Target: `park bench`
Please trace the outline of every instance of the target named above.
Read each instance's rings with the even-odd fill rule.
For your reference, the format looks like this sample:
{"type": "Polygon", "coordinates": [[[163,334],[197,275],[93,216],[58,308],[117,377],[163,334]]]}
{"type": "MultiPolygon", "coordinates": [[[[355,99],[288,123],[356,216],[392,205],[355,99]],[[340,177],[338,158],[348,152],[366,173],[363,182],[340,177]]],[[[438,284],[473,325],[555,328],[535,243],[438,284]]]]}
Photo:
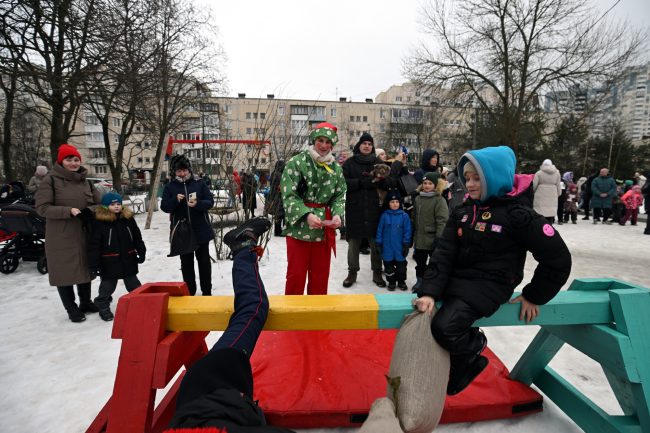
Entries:
{"type": "MultiPolygon", "coordinates": [[[[477,326],[541,326],[540,330],[512,370],[511,377],[528,385],[534,384],[586,432],[616,432],[637,433],[650,432],[650,290],[622,281],[606,279],[578,279],[547,304],[540,307],[540,316],[529,324],[519,320],[520,304],[504,304],[493,316],[476,321],[477,326]],[[565,342],[600,363],[623,412],[621,416],[609,415],[547,365],[565,342]]],[[[86,432],[157,433],[163,430],[173,415],[174,401],[182,376],[177,378],[159,404],[154,406],[156,390],[166,388],[183,365],[187,367],[207,352],[205,338],[210,331],[225,330],[233,308],[233,296],[190,297],[184,283],[154,283],[145,285],[120,299],[111,336],[122,341],[113,394],[86,432]]],[[[404,315],[413,311],[411,294],[360,294],[354,295],[298,296],[269,296],[270,308],[265,330],[322,330],[385,329],[398,328],[404,315]]]]}

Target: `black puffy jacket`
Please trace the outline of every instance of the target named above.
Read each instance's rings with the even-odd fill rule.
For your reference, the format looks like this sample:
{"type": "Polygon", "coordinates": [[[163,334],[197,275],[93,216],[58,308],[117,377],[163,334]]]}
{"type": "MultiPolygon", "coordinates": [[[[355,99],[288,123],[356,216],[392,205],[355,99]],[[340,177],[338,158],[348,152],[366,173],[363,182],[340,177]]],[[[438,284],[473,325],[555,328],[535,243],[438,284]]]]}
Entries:
{"type": "Polygon", "coordinates": [[[95,219],[92,225],[91,234],[88,241],[88,265],[90,270],[100,270],[102,278],[113,279],[120,279],[138,274],[138,257],[145,258],[146,248],[139,229],[130,209],[124,207],[119,216],[100,205],[95,212],[95,219]]]}
{"type": "Polygon", "coordinates": [[[449,297],[460,297],[486,316],[493,314],[501,304],[507,302],[515,289],[522,281],[527,251],[531,252],[538,264],[531,282],[524,287],[522,294],[529,301],[540,306],[553,298],[568,279],[571,268],[571,254],[560,236],[544,217],[534,212],[530,205],[530,187],[523,194],[490,199],[483,204],[470,200],[453,210],[440,239],[430,264],[425,273],[418,296],[428,295],[437,300],[449,297]]]}
{"type": "Polygon", "coordinates": [[[375,238],[381,211],[378,188],[385,189],[385,181],[374,182],[370,172],[374,169],[374,165],[383,162],[372,154],[364,157],[359,153],[346,160],[342,167],[347,186],[345,213],[346,237],[351,238],[375,238]]]}

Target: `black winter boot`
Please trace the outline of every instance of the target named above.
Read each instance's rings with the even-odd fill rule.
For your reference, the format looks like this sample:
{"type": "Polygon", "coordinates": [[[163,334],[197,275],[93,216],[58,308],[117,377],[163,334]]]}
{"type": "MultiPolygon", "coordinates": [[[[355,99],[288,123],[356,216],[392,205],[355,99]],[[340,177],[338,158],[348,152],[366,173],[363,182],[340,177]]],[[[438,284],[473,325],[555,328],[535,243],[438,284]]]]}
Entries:
{"type": "Polygon", "coordinates": [[[64,307],[68,314],[69,319],[73,322],[77,323],[82,322],[86,320],[85,314],[80,310],[75,301],[74,291],[72,286],[62,286],[57,288],[58,292],[64,307]]]}
{"type": "Polygon", "coordinates": [[[114,316],[109,307],[105,309],[99,310],[99,314],[100,318],[104,321],[112,321],[114,318],[114,316]]]}
{"type": "Polygon", "coordinates": [[[82,313],[95,313],[99,311],[99,308],[92,302],[91,297],[91,283],[86,283],[82,284],[77,284],[77,292],[79,296],[79,308],[82,313]]]}
{"type": "Polygon", "coordinates": [[[271,222],[267,218],[261,217],[256,217],[250,219],[224,235],[223,242],[230,248],[233,258],[240,250],[247,248],[249,249],[257,246],[259,237],[271,228],[271,222]]]}
{"type": "Polygon", "coordinates": [[[452,362],[447,390],[447,395],[456,395],[462,391],[485,369],[489,362],[487,358],[481,355],[472,355],[463,359],[458,359],[452,362]]]}
{"type": "Polygon", "coordinates": [[[381,271],[373,271],[373,282],[379,287],[384,287],[386,286],[386,282],[383,280],[382,273],[381,271]]]}
{"type": "Polygon", "coordinates": [[[357,278],[357,272],[349,271],[348,276],[344,279],[343,284],[342,282],[343,287],[349,288],[350,287],[356,282],[357,278]]]}

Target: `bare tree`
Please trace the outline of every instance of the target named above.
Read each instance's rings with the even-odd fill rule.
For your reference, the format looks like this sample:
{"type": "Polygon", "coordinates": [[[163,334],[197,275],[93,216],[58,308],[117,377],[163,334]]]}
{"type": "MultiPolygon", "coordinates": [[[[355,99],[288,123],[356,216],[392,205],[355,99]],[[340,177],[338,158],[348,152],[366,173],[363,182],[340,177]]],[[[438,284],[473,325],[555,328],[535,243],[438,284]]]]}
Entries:
{"type": "Polygon", "coordinates": [[[140,103],[148,92],[151,82],[151,71],[145,69],[154,53],[153,30],[149,21],[151,3],[146,1],[114,0],[105,0],[101,5],[101,13],[105,19],[98,26],[97,32],[99,36],[88,50],[98,56],[105,52],[106,58],[101,68],[94,73],[84,77],[84,85],[87,96],[86,107],[95,114],[101,124],[107,161],[112,176],[114,189],[121,190],[124,167],[123,159],[126,146],[133,143],[131,137],[138,122],[140,103]],[[113,151],[111,143],[112,135],[118,135],[117,146],[113,151]]]}
{"type": "Polygon", "coordinates": [[[102,62],[101,58],[89,58],[87,49],[95,36],[94,31],[97,26],[96,0],[21,0],[3,10],[5,17],[3,24],[6,30],[23,36],[19,39],[15,39],[8,48],[21,55],[17,57],[23,76],[22,84],[26,90],[34,99],[34,105],[39,106],[42,102],[46,104],[40,111],[50,125],[50,149],[52,158],[56,157],[58,146],[67,140],[73,133],[78,110],[84,98],[81,84],[83,76],[96,68],[102,62]]]}
{"type": "Polygon", "coordinates": [[[581,0],[435,0],[422,10],[422,19],[425,32],[433,38],[430,44],[423,43],[405,62],[405,72],[415,83],[443,87],[455,92],[458,97],[473,97],[504,134],[503,142],[518,152],[521,125],[535,112],[538,95],[575,85],[613,82],[642,43],[643,35],[627,26],[613,24],[596,14],[590,4],[581,0]]]}
{"type": "MultiPolygon", "coordinates": [[[[205,11],[199,11],[190,3],[179,0],[159,0],[155,4],[148,19],[154,24],[154,54],[148,64],[151,71],[151,87],[147,97],[140,101],[142,114],[141,120],[146,130],[151,131],[155,137],[156,156],[153,168],[154,174],[149,192],[151,198],[155,198],[158,186],[158,175],[161,158],[166,147],[166,139],[171,131],[182,129],[182,125],[185,120],[184,113],[200,102],[203,93],[218,90],[223,82],[219,72],[219,67],[223,58],[219,46],[215,43],[216,35],[209,16],[205,11]],[[204,87],[207,91],[197,91],[197,87],[204,87]]],[[[151,206],[146,228],[150,226],[151,206]]]]}
{"type": "Polygon", "coordinates": [[[2,158],[5,177],[9,180],[15,180],[14,165],[12,161],[12,123],[14,118],[15,100],[19,93],[19,79],[21,75],[20,60],[24,55],[25,44],[21,43],[25,38],[27,27],[15,27],[11,25],[10,11],[17,6],[17,1],[8,1],[2,6],[0,18],[0,88],[4,95],[4,106],[2,128],[2,158]]]}

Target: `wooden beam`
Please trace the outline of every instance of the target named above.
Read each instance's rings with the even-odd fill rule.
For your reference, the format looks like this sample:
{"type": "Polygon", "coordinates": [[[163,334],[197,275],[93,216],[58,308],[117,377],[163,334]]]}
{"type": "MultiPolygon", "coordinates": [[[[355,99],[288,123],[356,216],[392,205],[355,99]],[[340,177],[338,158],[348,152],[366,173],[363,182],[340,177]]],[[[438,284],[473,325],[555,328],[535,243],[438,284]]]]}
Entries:
{"type": "MultiPolygon", "coordinates": [[[[269,296],[270,310],[265,329],[270,330],[324,330],[347,329],[390,329],[399,327],[403,317],[413,311],[412,301],[415,295],[407,294],[361,294],[357,295],[291,296],[269,296]]],[[[602,324],[613,322],[613,318],[609,304],[610,300],[607,290],[583,291],[562,291],[546,305],[541,306],[538,318],[529,323],[519,320],[520,304],[504,304],[493,316],[476,321],[476,326],[551,325],[602,324]]],[[[167,316],[166,330],[174,331],[224,330],[233,311],[233,296],[193,297],[189,296],[177,297],[170,295],[167,316]]]]}

